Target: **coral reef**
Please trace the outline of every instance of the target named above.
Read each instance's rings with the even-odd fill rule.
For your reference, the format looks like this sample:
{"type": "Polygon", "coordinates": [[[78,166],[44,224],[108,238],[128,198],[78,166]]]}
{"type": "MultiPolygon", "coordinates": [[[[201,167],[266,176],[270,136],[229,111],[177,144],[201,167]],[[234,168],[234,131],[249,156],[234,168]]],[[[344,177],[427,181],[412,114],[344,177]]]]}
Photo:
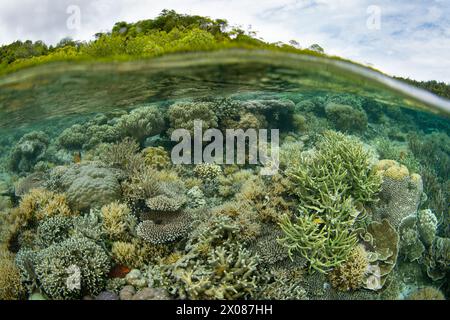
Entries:
{"type": "Polygon", "coordinates": [[[257,283],[261,277],[257,269],[257,256],[253,256],[242,244],[236,241],[240,227],[227,216],[217,216],[202,223],[191,235],[185,250],[185,254],[181,256],[172,263],[168,264],[161,263],[150,267],[148,273],[151,287],[163,287],[172,295],[189,299],[236,299],[254,296],[258,287],[257,283]]]}
{"type": "Polygon", "coordinates": [[[146,241],[155,244],[161,244],[174,241],[175,240],[186,235],[190,228],[192,222],[189,213],[185,211],[179,212],[166,212],[148,213],[145,220],[138,224],[137,229],[136,228],[137,235],[146,241]]]}

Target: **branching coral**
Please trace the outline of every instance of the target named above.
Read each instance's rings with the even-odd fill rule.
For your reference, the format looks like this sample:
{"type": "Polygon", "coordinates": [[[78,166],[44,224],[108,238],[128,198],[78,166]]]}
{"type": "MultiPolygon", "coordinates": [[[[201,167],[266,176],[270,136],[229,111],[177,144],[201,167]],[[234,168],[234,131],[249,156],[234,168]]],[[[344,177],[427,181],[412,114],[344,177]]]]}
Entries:
{"type": "Polygon", "coordinates": [[[407,300],[445,300],[445,296],[444,295],[440,290],[436,288],[431,286],[427,286],[427,287],[420,288],[411,293],[407,298],[407,300]]]}
{"type": "Polygon", "coordinates": [[[368,154],[357,140],[349,138],[339,133],[328,131],[319,143],[315,152],[310,157],[304,156],[297,166],[288,168],[287,173],[294,185],[294,192],[300,200],[299,213],[293,221],[289,216],[285,216],[280,225],[286,235],[279,240],[289,249],[290,256],[298,250],[309,262],[311,268],[321,272],[325,272],[332,268],[337,267],[345,261],[357,242],[354,230],[354,225],[361,212],[356,206],[375,201],[381,182],[380,178],[371,168],[368,154]]]}
{"type": "Polygon", "coordinates": [[[111,254],[114,261],[119,264],[125,266],[129,268],[143,268],[147,266],[149,262],[153,262],[164,256],[168,254],[169,250],[169,246],[165,245],[159,245],[149,244],[139,239],[135,238],[129,242],[119,241],[113,242],[111,250],[111,254]]]}
{"type": "Polygon", "coordinates": [[[157,195],[159,196],[152,197],[146,200],[146,204],[149,209],[153,211],[175,212],[181,209],[181,208],[184,204],[186,202],[186,198],[182,195],[178,197],[175,198],[166,196],[167,195],[157,195]]]}
{"type": "Polygon", "coordinates": [[[122,204],[117,202],[112,203],[104,206],[100,210],[103,222],[102,225],[105,232],[111,240],[118,240],[122,239],[125,240],[129,238],[134,230],[136,224],[136,220],[129,209],[126,204],[122,204]]]}
{"type": "Polygon", "coordinates": [[[70,236],[70,232],[73,227],[73,221],[71,217],[63,216],[53,216],[55,217],[50,217],[44,220],[38,225],[37,232],[37,244],[41,247],[45,248],[55,243],[61,242],[65,240],[70,236]]]}
{"type": "Polygon", "coordinates": [[[91,294],[96,295],[104,288],[106,279],[110,266],[109,258],[102,248],[89,239],[83,238],[70,238],[62,242],[55,244],[37,253],[35,264],[35,271],[38,277],[42,289],[48,296],[54,299],[64,299],[79,298],[84,294],[91,294]],[[79,278],[71,278],[76,274],[79,278]],[[74,280],[73,284],[70,280],[74,280]]]}
{"type": "Polygon", "coordinates": [[[229,217],[219,216],[204,222],[192,234],[186,247],[185,254],[180,257],[170,264],[157,264],[149,268],[149,278],[151,287],[164,287],[172,294],[181,298],[194,299],[235,299],[253,297],[256,293],[261,276],[257,270],[257,257],[253,255],[239,243],[235,241],[240,228],[229,217]]]}
{"type": "Polygon", "coordinates": [[[0,250],[0,300],[15,300],[20,298],[23,291],[19,270],[15,264],[13,255],[4,248],[2,247],[0,250]]]}

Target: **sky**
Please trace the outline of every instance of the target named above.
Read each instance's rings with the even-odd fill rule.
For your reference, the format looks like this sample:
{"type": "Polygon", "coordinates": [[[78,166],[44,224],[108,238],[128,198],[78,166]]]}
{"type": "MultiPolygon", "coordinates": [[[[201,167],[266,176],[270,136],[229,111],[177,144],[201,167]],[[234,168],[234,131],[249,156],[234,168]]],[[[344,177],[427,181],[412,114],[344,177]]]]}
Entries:
{"type": "Polygon", "coordinates": [[[328,54],[339,56],[372,66],[388,74],[412,78],[418,80],[436,80],[450,83],[450,0],[249,0],[89,0],[0,0],[0,44],[7,44],[19,39],[42,40],[49,44],[54,44],[64,37],[70,37],[77,40],[92,40],[96,32],[110,30],[116,21],[133,22],[154,17],[164,9],[173,9],[180,13],[204,15],[213,18],[226,18],[231,25],[237,25],[246,30],[256,31],[258,36],[267,41],[271,42],[295,40],[304,48],[316,43],[322,46],[328,54]]]}

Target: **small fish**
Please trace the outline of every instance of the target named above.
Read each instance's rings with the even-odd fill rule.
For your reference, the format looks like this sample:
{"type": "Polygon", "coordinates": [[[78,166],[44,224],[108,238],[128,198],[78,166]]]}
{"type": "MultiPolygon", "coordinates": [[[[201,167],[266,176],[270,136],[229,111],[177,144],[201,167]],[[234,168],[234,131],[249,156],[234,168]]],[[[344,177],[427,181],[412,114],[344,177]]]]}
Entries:
{"type": "Polygon", "coordinates": [[[78,151],[74,153],[73,156],[73,162],[76,163],[80,163],[81,161],[81,153],[78,151]]]}
{"type": "Polygon", "coordinates": [[[324,219],[323,221],[322,219],[318,217],[319,218],[316,218],[312,221],[316,224],[323,224],[324,223],[324,219]]]}

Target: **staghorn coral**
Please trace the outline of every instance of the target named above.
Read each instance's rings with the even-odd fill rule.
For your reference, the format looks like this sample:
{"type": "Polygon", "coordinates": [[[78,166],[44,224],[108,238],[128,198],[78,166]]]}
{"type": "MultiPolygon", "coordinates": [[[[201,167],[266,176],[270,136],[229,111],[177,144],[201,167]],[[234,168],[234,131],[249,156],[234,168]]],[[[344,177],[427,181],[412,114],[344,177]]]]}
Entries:
{"type": "Polygon", "coordinates": [[[395,161],[391,160],[380,160],[375,166],[375,170],[381,174],[383,178],[381,190],[379,194],[380,200],[374,207],[373,212],[374,219],[379,221],[385,217],[396,229],[400,226],[401,221],[406,217],[417,212],[423,190],[423,183],[421,177],[417,174],[410,174],[408,169],[404,166],[400,165],[395,161]]]}
{"type": "Polygon", "coordinates": [[[288,249],[290,255],[297,251],[308,260],[310,268],[321,272],[326,272],[346,261],[351,251],[356,244],[356,237],[354,224],[361,214],[361,204],[374,202],[381,183],[380,177],[371,168],[369,154],[358,140],[347,137],[342,134],[331,131],[327,131],[317,145],[317,149],[312,155],[304,155],[298,165],[289,167],[286,172],[293,185],[293,191],[299,199],[299,212],[293,220],[288,214],[282,218],[280,225],[285,234],[280,240],[288,249]]]}
{"type": "Polygon", "coordinates": [[[170,106],[167,113],[169,118],[170,123],[170,127],[168,131],[169,137],[175,129],[187,129],[192,135],[194,132],[194,121],[197,120],[202,121],[202,127],[204,131],[210,128],[217,128],[218,120],[214,110],[214,104],[209,102],[180,102],[174,104],[170,106]]]}
{"type": "Polygon", "coordinates": [[[126,204],[122,204],[118,202],[114,202],[104,206],[100,209],[102,220],[102,226],[106,234],[111,240],[128,239],[131,235],[136,225],[136,218],[132,214],[130,210],[126,204]]]}
{"type": "MultiPolygon", "coordinates": [[[[29,193],[22,197],[18,207],[12,209],[4,218],[5,223],[1,231],[3,240],[12,248],[16,246],[18,241],[25,240],[24,243],[30,242],[21,236],[25,235],[28,229],[33,227],[37,222],[46,218],[60,215],[63,216],[73,216],[77,214],[69,208],[65,195],[56,193],[43,189],[32,189],[29,193]]],[[[12,250],[17,253],[18,248],[12,250]]]]}
{"type": "Polygon", "coordinates": [[[106,279],[110,266],[110,262],[107,255],[101,247],[90,240],[85,238],[70,238],[62,242],[55,244],[38,252],[35,259],[35,271],[39,281],[41,289],[52,299],[68,299],[79,298],[83,295],[88,294],[96,295],[104,289],[106,279]],[[72,278],[73,275],[77,275],[80,279],[72,278]],[[74,283],[69,282],[74,280],[74,283]]]}
{"type": "Polygon", "coordinates": [[[14,260],[14,256],[4,248],[2,246],[0,249],[0,300],[15,300],[20,299],[23,292],[23,288],[22,284],[19,270],[15,264],[14,260]]]}
{"type": "Polygon", "coordinates": [[[121,117],[117,120],[116,127],[122,137],[131,137],[135,139],[141,144],[148,137],[161,133],[164,129],[164,120],[162,114],[156,106],[142,106],[133,110],[128,114],[121,117]]]}
{"type": "Polygon", "coordinates": [[[317,197],[321,190],[329,190],[328,193],[341,194],[343,198],[351,196],[355,202],[370,203],[376,201],[377,194],[380,189],[381,180],[378,174],[372,169],[370,161],[371,156],[358,139],[349,137],[337,132],[331,131],[326,131],[316,147],[317,149],[310,155],[304,154],[299,164],[291,167],[287,171],[288,176],[293,180],[295,191],[299,198],[307,198],[311,205],[317,205],[320,207],[320,197],[317,197]]]}
{"type": "Polygon", "coordinates": [[[367,115],[363,110],[359,110],[348,105],[339,104],[331,102],[325,106],[325,111],[327,119],[333,123],[336,129],[347,132],[362,132],[366,129],[368,121],[367,115]]]}
{"type": "Polygon", "coordinates": [[[363,245],[357,245],[351,252],[348,258],[343,264],[336,268],[329,274],[329,278],[331,283],[333,287],[339,290],[344,291],[355,290],[361,288],[363,284],[364,277],[368,268],[369,264],[367,257],[367,253],[363,245]]]}
{"type": "Polygon", "coordinates": [[[67,198],[72,208],[81,211],[87,211],[91,208],[99,207],[108,204],[121,198],[121,188],[119,180],[122,174],[120,170],[108,168],[100,163],[92,162],[74,164],[68,167],[58,168],[54,174],[59,184],[59,189],[63,191],[67,194],[67,198]]]}

